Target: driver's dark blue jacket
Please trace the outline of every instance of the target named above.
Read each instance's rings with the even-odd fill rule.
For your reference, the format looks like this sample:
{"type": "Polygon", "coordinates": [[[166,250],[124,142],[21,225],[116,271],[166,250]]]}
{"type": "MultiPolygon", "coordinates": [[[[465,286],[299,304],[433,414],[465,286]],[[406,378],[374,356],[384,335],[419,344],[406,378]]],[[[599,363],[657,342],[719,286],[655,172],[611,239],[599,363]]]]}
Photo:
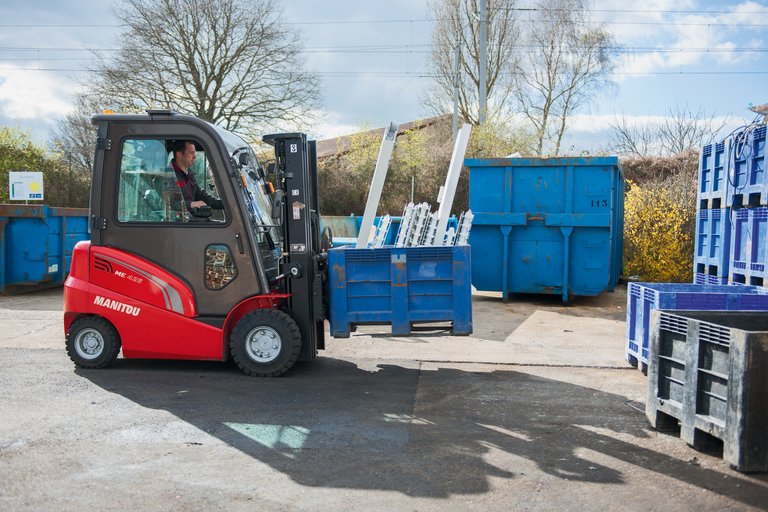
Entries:
{"type": "Polygon", "coordinates": [[[181,191],[188,211],[189,211],[191,202],[198,201],[203,201],[209,206],[214,209],[223,209],[223,204],[222,200],[214,197],[203,190],[196,182],[194,173],[190,171],[185,174],[175,162],[171,160],[171,164],[175,172],[177,185],[181,191]]]}

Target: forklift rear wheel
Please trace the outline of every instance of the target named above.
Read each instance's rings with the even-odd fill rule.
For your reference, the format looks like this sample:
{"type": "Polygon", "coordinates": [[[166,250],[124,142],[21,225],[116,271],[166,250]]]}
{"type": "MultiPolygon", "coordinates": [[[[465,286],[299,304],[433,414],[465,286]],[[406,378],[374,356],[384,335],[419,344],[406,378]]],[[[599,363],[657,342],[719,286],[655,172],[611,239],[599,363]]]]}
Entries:
{"type": "Polygon", "coordinates": [[[117,358],[121,345],[119,335],[113,326],[103,318],[95,317],[87,317],[74,322],[67,333],[66,346],[69,357],[77,366],[84,368],[102,368],[110,364],[117,358]]]}
{"type": "Polygon", "coordinates": [[[230,347],[233,358],[240,368],[249,375],[263,377],[272,377],[280,375],[289,369],[297,360],[301,346],[301,338],[299,329],[295,321],[284,312],[276,309],[263,309],[250,312],[237,322],[231,336],[230,347]]]}

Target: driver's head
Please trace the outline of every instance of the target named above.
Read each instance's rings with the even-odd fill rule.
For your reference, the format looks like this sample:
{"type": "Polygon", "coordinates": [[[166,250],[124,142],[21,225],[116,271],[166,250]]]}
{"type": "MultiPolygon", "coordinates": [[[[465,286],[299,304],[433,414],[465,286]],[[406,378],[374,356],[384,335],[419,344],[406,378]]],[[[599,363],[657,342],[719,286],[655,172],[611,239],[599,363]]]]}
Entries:
{"type": "Polygon", "coordinates": [[[182,170],[187,171],[194,163],[196,156],[195,146],[192,141],[184,140],[174,141],[171,145],[171,151],[173,155],[173,160],[182,170]]]}

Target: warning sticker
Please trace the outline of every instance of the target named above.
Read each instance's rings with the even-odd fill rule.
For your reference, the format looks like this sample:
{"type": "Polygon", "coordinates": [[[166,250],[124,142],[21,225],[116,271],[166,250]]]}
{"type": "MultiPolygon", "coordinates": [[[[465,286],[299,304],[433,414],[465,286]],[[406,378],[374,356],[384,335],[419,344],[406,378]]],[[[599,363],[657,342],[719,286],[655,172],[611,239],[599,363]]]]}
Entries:
{"type": "Polygon", "coordinates": [[[295,220],[299,220],[300,218],[300,208],[296,206],[293,206],[293,219],[295,220]]]}

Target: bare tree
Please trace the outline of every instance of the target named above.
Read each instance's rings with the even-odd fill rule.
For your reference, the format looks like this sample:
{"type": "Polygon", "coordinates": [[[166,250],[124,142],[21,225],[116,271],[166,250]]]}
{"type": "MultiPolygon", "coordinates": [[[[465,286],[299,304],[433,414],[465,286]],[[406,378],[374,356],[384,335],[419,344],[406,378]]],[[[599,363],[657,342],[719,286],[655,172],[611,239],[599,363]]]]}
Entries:
{"type": "MultiPolygon", "coordinates": [[[[427,5],[433,21],[428,69],[435,82],[420,99],[427,115],[442,115],[452,110],[454,94],[454,81],[456,76],[454,48],[460,47],[458,114],[471,124],[479,125],[479,20],[477,16],[479,9],[477,0],[433,0],[427,5]]],[[[513,59],[518,31],[515,22],[515,0],[488,0],[487,40],[487,76],[488,118],[506,108],[510,98],[509,86],[511,73],[510,63],[513,59]]]]}
{"type": "Polygon", "coordinates": [[[290,29],[282,17],[282,9],[272,0],[124,0],[113,10],[127,28],[118,41],[118,51],[109,58],[97,52],[97,65],[92,71],[96,78],[90,87],[119,102],[116,106],[122,110],[135,111],[150,108],[167,108],[193,115],[231,130],[247,133],[259,129],[293,125],[306,125],[316,114],[320,101],[319,79],[305,71],[301,52],[303,45],[299,35],[290,29]]]}
{"type": "Polygon", "coordinates": [[[609,124],[612,130],[608,137],[608,150],[614,152],[624,155],[631,155],[639,157],[644,157],[661,154],[661,146],[657,128],[653,123],[647,122],[632,122],[625,113],[622,113],[621,118],[615,117],[609,124]]]}
{"type": "Polygon", "coordinates": [[[545,151],[545,142],[553,142],[555,155],[559,153],[563,136],[569,126],[569,118],[573,113],[590,105],[597,95],[604,93],[614,87],[613,74],[621,50],[611,32],[601,25],[590,25],[588,0],[540,0],[536,5],[534,18],[527,24],[523,39],[523,48],[514,64],[513,76],[516,85],[513,89],[521,111],[535,127],[538,140],[537,154],[542,155],[545,151]]]}
{"type": "Polygon", "coordinates": [[[717,135],[730,121],[730,115],[718,121],[714,113],[707,118],[704,107],[700,107],[696,113],[692,112],[687,103],[683,108],[677,103],[674,109],[669,108],[666,115],[658,128],[659,135],[664,153],[674,155],[690,149],[699,147],[706,143],[711,142],[717,135]]]}
{"type": "Polygon", "coordinates": [[[69,168],[76,177],[90,180],[93,167],[94,152],[94,143],[97,132],[91,122],[90,116],[95,113],[100,112],[105,108],[108,102],[96,94],[80,93],[74,96],[75,109],[64,118],[58,121],[56,129],[51,132],[51,151],[61,160],[62,164],[69,168]]]}
{"type": "Polygon", "coordinates": [[[674,108],[669,108],[662,119],[655,122],[651,121],[631,123],[625,114],[610,123],[613,132],[609,135],[608,149],[619,153],[640,156],[673,156],[701,146],[714,140],[731,119],[730,113],[723,118],[716,117],[716,112],[708,117],[703,106],[694,113],[687,104],[683,108],[677,103],[674,108]]]}

